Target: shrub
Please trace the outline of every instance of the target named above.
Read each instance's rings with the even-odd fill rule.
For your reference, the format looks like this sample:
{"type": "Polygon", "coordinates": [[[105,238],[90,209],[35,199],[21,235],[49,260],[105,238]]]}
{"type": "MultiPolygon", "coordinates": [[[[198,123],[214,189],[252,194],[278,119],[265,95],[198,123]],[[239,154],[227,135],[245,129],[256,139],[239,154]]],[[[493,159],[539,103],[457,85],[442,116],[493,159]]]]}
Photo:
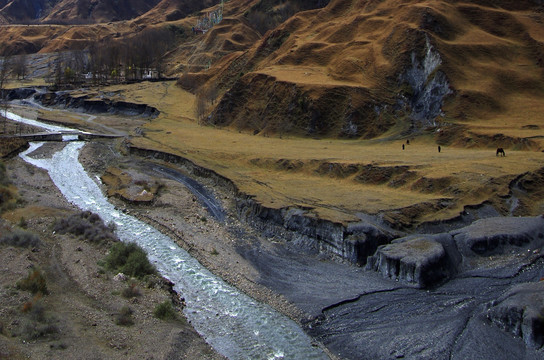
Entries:
{"type": "Polygon", "coordinates": [[[18,289],[30,291],[32,294],[36,294],[40,293],[45,295],[49,293],[47,289],[46,281],[44,276],[42,272],[38,269],[31,269],[27,277],[22,279],[18,281],[16,285],[18,289]]]}
{"type": "Polygon", "coordinates": [[[33,340],[50,335],[56,334],[60,331],[54,323],[56,321],[51,317],[47,316],[44,304],[41,300],[41,294],[39,293],[30,301],[26,302],[23,306],[22,311],[27,315],[22,324],[19,335],[20,335],[29,340],[33,340]]]}
{"type": "Polygon", "coordinates": [[[54,324],[50,323],[41,323],[33,321],[26,320],[23,326],[23,331],[21,335],[26,338],[30,340],[34,340],[50,335],[56,334],[60,331],[54,324]]]}
{"type": "Polygon", "coordinates": [[[89,211],[84,211],[59,220],[54,225],[53,230],[59,233],[64,234],[68,233],[77,236],[79,236],[93,243],[101,244],[116,241],[117,239],[114,233],[115,229],[113,224],[106,226],[100,216],[89,211]]]}
{"type": "Polygon", "coordinates": [[[156,318],[163,320],[172,320],[177,318],[177,314],[176,311],[172,305],[171,301],[167,300],[156,306],[153,313],[156,318]]]}
{"type": "Polygon", "coordinates": [[[140,290],[135,283],[130,283],[132,284],[129,284],[127,288],[126,288],[122,291],[121,295],[126,298],[132,298],[141,296],[141,294],[140,290]]]}
{"type": "Polygon", "coordinates": [[[10,182],[8,178],[6,168],[3,162],[0,162],[0,185],[8,185],[10,182]]]}
{"type": "Polygon", "coordinates": [[[30,301],[24,304],[23,311],[28,313],[31,319],[31,320],[43,323],[47,320],[45,312],[45,308],[42,301],[40,301],[41,297],[41,294],[37,294],[32,301],[30,301]]]}
{"type": "Polygon", "coordinates": [[[24,247],[34,247],[39,246],[41,242],[39,238],[36,234],[26,230],[22,229],[17,229],[10,233],[6,234],[0,238],[0,244],[11,246],[24,247]]]}
{"type": "Polygon", "coordinates": [[[140,279],[147,275],[154,274],[156,273],[155,267],[150,263],[144,250],[135,243],[126,243],[118,242],[113,244],[108,255],[105,260],[105,266],[106,268],[115,272],[121,272],[132,277],[135,277],[140,279]]]}
{"type": "Polygon", "coordinates": [[[0,212],[2,212],[6,210],[11,209],[15,207],[18,199],[16,190],[13,186],[7,185],[8,186],[0,185],[0,212]]]}
{"type": "Polygon", "coordinates": [[[24,217],[22,216],[19,221],[18,226],[23,229],[26,229],[28,225],[28,223],[24,217]]]}
{"type": "Polygon", "coordinates": [[[64,350],[68,348],[68,344],[67,346],[64,342],[57,342],[59,343],[54,343],[50,344],[50,349],[55,350],[64,350]]]}
{"type": "Polygon", "coordinates": [[[133,311],[129,307],[125,305],[120,310],[116,317],[116,323],[117,325],[126,326],[130,326],[134,324],[133,318],[132,317],[133,311]]]}

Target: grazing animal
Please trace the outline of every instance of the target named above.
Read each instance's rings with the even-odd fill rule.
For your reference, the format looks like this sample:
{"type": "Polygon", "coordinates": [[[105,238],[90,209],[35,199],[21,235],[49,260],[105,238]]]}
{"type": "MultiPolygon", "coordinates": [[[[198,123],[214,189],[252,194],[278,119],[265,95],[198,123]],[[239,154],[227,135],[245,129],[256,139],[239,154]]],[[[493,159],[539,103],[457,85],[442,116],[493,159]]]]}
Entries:
{"type": "Polygon", "coordinates": [[[503,148],[497,148],[496,155],[497,156],[501,155],[502,156],[504,157],[505,155],[506,157],[505,152],[503,148]]]}

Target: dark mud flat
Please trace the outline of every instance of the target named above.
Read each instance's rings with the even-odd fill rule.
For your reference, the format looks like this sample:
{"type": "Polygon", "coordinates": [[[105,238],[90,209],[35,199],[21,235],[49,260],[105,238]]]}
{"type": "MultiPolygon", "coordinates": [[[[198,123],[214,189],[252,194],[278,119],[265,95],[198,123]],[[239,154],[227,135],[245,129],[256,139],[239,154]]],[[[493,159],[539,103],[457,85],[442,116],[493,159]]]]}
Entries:
{"type": "Polygon", "coordinates": [[[187,187],[197,198],[200,203],[207,209],[210,214],[219,221],[224,221],[225,217],[225,213],[217,199],[202,185],[195,180],[181,173],[180,171],[153,163],[147,163],[148,166],[156,173],[160,175],[179,182],[187,187]]]}
{"type": "Polygon", "coordinates": [[[540,267],[524,273],[515,279],[502,279],[470,278],[455,280],[439,288],[429,291],[403,288],[387,292],[364,294],[356,301],[333,307],[323,312],[323,316],[309,325],[308,332],[320,341],[334,353],[346,359],[387,359],[396,358],[419,359],[544,359],[543,351],[526,346],[522,339],[504,331],[490,322],[486,316],[489,303],[493,301],[517,281],[536,281],[544,273],[540,262],[540,267]]]}
{"type": "MultiPolygon", "coordinates": [[[[422,289],[402,281],[394,281],[362,268],[321,260],[311,254],[303,255],[295,249],[286,248],[285,244],[262,247],[255,241],[254,247],[237,249],[259,272],[261,284],[282,295],[310,316],[305,325],[306,331],[330,350],[333,355],[346,359],[544,359],[539,321],[532,325],[536,340],[527,339],[528,334],[520,334],[521,329],[530,319],[523,319],[527,307],[544,308],[544,302],[537,296],[542,296],[544,288],[540,279],[544,277],[544,259],[538,255],[525,255],[539,251],[512,247],[503,250],[510,254],[515,250],[523,254],[516,257],[515,261],[505,261],[498,256],[494,267],[488,263],[482,268],[472,268],[458,274],[455,278],[434,287],[422,289]],[[516,305],[500,310],[501,298],[518,284],[538,285],[539,289],[528,296],[534,302],[527,304],[518,300],[513,301],[516,305]],[[494,316],[490,315],[497,309],[504,312],[494,316]]],[[[516,292],[522,294],[528,293],[525,288],[516,292]]]]}

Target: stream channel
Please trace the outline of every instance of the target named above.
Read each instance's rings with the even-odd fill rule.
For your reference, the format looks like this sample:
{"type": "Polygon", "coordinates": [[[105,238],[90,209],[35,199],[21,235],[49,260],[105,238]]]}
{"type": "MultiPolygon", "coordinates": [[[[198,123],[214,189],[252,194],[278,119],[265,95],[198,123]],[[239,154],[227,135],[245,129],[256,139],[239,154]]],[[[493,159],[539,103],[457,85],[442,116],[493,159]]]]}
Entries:
{"type": "MultiPolygon", "coordinates": [[[[31,143],[30,148],[20,155],[28,163],[47,170],[52,180],[69,202],[84,210],[88,210],[98,214],[107,223],[116,223],[118,237],[125,242],[135,242],[144,249],[161,274],[175,284],[174,289],[185,298],[186,303],[185,314],[195,328],[215,350],[230,359],[329,359],[320,347],[316,346],[295,322],[265,304],[256,301],[214,275],[168,237],[149,225],[116,209],[106,198],[97,183],[89,177],[78,159],[80,149],[84,146],[83,142],[74,141],[68,143],[63,149],[46,159],[35,159],[30,155],[44,143],[31,143]]],[[[42,123],[24,118],[11,113],[7,113],[9,119],[41,127],[49,131],[77,131],[72,129],[42,123]]]]}

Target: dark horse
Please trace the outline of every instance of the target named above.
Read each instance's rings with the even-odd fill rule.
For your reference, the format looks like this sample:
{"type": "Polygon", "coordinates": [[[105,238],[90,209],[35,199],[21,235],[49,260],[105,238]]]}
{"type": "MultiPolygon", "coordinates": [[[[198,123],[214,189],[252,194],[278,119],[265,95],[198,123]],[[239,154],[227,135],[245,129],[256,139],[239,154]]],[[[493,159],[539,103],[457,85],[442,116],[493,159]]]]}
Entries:
{"type": "Polygon", "coordinates": [[[503,148],[497,148],[496,155],[497,156],[502,155],[500,156],[505,156],[505,152],[503,148]]]}

